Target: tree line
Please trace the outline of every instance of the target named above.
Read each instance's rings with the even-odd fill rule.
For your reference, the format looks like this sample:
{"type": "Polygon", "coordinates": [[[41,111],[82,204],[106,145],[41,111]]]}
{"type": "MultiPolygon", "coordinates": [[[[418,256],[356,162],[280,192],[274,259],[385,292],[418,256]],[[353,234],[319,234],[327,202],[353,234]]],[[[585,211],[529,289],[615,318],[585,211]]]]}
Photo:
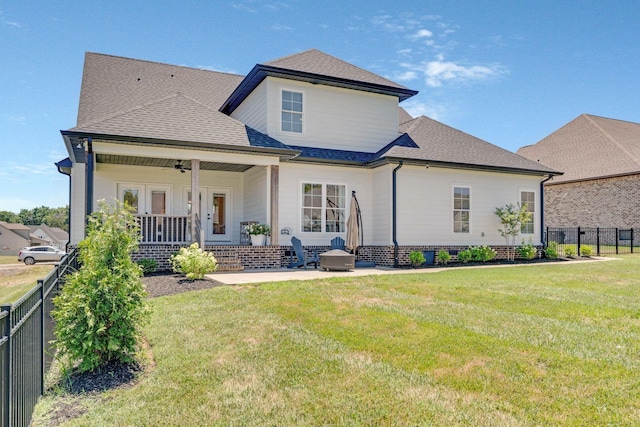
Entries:
{"type": "Polygon", "coordinates": [[[8,211],[0,211],[0,221],[11,223],[18,223],[26,225],[38,225],[45,224],[50,227],[57,227],[68,232],[69,230],[69,206],[53,208],[42,206],[31,209],[21,209],[18,214],[8,211]]]}

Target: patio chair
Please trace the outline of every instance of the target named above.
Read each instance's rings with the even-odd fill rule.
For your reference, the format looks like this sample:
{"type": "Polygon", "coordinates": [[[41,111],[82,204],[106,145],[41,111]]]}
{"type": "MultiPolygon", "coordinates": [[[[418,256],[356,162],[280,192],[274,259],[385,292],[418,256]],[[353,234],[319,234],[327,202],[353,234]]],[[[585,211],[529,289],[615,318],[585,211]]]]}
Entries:
{"type": "Polygon", "coordinates": [[[331,250],[337,249],[345,251],[345,240],[340,237],[335,237],[335,238],[331,240],[331,250]]]}
{"type": "Polygon", "coordinates": [[[298,238],[292,236],[291,241],[297,260],[294,262],[292,254],[292,262],[288,266],[288,268],[297,268],[302,267],[306,269],[308,264],[314,264],[315,268],[317,269],[320,260],[316,250],[311,256],[307,255],[306,254],[301,242],[298,238]]]}

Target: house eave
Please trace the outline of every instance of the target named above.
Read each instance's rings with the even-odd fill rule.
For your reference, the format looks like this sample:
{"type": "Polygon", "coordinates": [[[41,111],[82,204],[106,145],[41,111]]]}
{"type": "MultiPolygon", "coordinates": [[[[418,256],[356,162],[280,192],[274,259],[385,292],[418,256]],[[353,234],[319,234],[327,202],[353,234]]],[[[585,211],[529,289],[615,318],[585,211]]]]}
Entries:
{"type": "Polygon", "coordinates": [[[62,136],[70,139],[74,137],[79,138],[84,138],[91,137],[94,141],[98,142],[102,141],[114,144],[119,144],[142,145],[157,147],[189,149],[193,149],[201,151],[212,151],[258,155],[277,156],[282,160],[287,160],[295,157],[299,155],[301,151],[290,149],[261,147],[247,146],[236,146],[225,144],[220,144],[201,142],[170,140],[129,136],[124,136],[73,131],[61,131],[62,136]]]}
{"type": "Polygon", "coordinates": [[[538,170],[522,168],[503,167],[499,166],[483,165],[448,162],[435,161],[424,159],[410,159],[398,157],[385,157],[367,163],[367,166],[374,168],[388,164],[397,164],[402,161],[404,165],[410,165],[426,167],[433,167],[453,169],[478,171],[513,174],[519,174],[537,176],[551,176],[562,175],[561,172],[538,170]]]}
{"type": "Polygon", "coordinates": [[[565,184],[569,184],[581,182],[594,181],[605,179],[619,178],[631,176],[640,175],[640,171],[633,172],[629,172],[616,174],[605,175],[592,177],[581,178],[577,179],[572,179],[555,182],[551,182],[545,183],[545,186],[553,186],[565,184]]]}
{"type": "Polygon", "coordinates": [[[343,88],[370,92],[398,97],[401,102],[417,94],[419,92],[409,89],[364,82],[306,72],[297,71],[268,65],[258,64],[251,71],[223,104],[220,111],[228,115],[232,113],[257,86],[267,77],[274,77],[300,81],[313,84],[320,84],[343,88]]]}

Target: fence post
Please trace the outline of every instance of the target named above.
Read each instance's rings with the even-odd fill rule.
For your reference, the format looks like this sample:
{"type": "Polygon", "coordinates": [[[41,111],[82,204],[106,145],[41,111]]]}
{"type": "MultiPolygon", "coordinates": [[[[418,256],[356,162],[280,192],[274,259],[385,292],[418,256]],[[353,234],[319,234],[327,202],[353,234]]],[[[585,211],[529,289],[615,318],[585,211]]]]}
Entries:
{"type": "Polygon", "coordinates": [[[616,228],[615,231],[615,245],[616,255],[620,254],[619,253],[619,228],[616,228]]]}
{"type": "Polygon", "coordinates": [[[3,388],[6,391],[2,397],[3,401],[4,416],[2,421],[2,425],[8,427],[12,425],[12,419],[11,415],[12,411],[11,405],[13,389],[12,388],[12,377],[13,373],[12,360],[12,341],[11,337],[12,325],[12,318],[11,314],[12,308],[12,304],[0,306],[0,311],[7,311],[5,326],[3,333],[5,334],[7,340],[5,344],[3,366],[4,364],[3,381],[4,381],[3,388]]]}
{"type": "Polygon", "coordinates": [[[633,253],[634,241],[634,230],[635,229],[631,228],[630,233],[631,241],[630,239],[631,247],[631,253],[633,253]]]}
{"type": "Polygon", "coordinates": [[[581,227],[577,227],[577,254],[580,254],[581,244],[581,227]]]}
{"type": "MultiPolygon", "coordinates": [[[[39,287],[39,297],[41,305],[40,316],[41,352],[39,352],[40,360],[41,379],[40,384],[40,394],[41,396],[44,392],[45,362],[44,352],[46,347],[45,342],[45,309],[44,292],[44,288],[45,284],[43,279],[38,279],[37,284],[39,287]]],[[[58,270],[55,267],[54,270],[58,270]]]]}
{"type": "Polygon", "coordinates": [[[597,256],[600,256],[600,229],[598,226],[596,229],[596,236],[597,252],[597,256]]]}

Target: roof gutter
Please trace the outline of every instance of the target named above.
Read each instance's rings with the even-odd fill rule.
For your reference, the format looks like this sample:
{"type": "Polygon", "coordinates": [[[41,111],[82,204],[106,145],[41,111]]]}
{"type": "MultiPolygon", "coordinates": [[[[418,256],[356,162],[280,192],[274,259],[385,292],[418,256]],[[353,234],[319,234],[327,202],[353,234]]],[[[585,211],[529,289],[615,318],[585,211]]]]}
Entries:
{"type": "Polygon", "coordinates": [[[394,168],[392,172],[392,236],[394,247],[394,268],[398,268],[399,264],[399,246],[397,240],[397,171],[403,166],[403,162],[404,161],[400,160],[397,167],[394,168]]]}
{"type": "Polygon", "coordinates": [[[152,138],[135,137],[104,134],[98,134],[89,132],[67,131],[61,131],[63,137],[77,136],[84,138],[93,138],[115,144],[121,144],[144,145],[154,144],[154,146],[170,148],[186,148],[201,149],[207,151],[211,151],[237,153],[257,155],[276,155],[285,160],[297,157],[300,153],[300,150],[280,148],[271,148],[255,146],[234,146],[222,144],[215,144],[203,142],[196,142],[167,140],[152,138]]]}

